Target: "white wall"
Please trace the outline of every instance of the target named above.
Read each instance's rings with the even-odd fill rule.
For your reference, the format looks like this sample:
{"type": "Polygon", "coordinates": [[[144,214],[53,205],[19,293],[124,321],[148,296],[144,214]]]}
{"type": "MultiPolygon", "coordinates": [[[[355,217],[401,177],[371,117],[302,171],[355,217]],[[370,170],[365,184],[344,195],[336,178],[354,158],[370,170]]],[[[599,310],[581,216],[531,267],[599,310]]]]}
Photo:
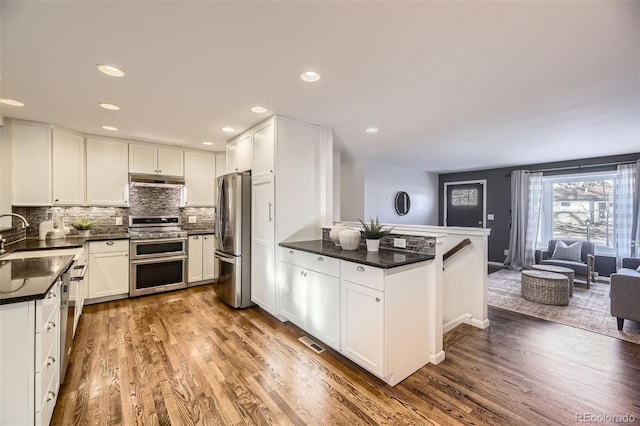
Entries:
{"type": "Polygon", "coordinates": [[[355,221],[359,218],[366,220],[378,216],[380,221],[384,223],[423,225],[437,225],[438,215],[438,174],[424,171],[368,161],[358,161],[351,163],[342,164],[341,189],[341,221],[355,221]],[[397,191],[404,191],[409,194],[411,201],[411,207],[409,213],[404,216],[397,215],[394,208],[394,199],[397,191]]]}
{"type": "Polygon", "coordinates": [[[341,220],[341,202],[340,198],[341,190],[341,161],[341,152],[335,148],[333,151],[333,191],[332,195],[333,199],[333,221],[336,222],[341,220]]]}
{"type": "MultiPolygon", "coordinates": [[[[11,155],[10,138],[6,136],[7,127],[0,128],[0,213],[11,213],[11,155]]],[[[11,227],[11,218],[2,218],[0,221],[0,229],[11,227]]]]}

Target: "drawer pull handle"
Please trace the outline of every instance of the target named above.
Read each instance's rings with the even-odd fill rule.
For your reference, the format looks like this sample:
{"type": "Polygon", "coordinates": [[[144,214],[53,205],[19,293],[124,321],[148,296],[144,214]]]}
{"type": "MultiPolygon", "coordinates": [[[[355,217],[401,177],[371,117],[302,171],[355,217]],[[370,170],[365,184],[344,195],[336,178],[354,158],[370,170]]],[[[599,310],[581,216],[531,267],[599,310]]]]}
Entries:
{"type": "Polygon", "coordinates": [[[47,394],[47,396],[46,401],[50,401],[55,398],[56,394],[54,392],[50,391],[47,394]]]}
{"type": "Polygon", "coordinates": [[[319,261],[323,261],[324,260],[323,257],[320,256],[316,259],[319,261]]]}
{"type": "Polygon", "coordinates": [[[380,302],[381,300],[381,299],[377,297],[375,298],[376,302],[380,302]]]}
{"type": "Polygon", "coordinates": [[[303,276],[304,276],[304,271],[301,271],[300,275],[303,276]]]}
{"type": "Polygon", "coordinates": [[[362,266],[357,266],[356,270],[362,272],[366,271],[364,270],[366,269],[362,266]]]}
{"type": "Polygon", "coordinates": [[[115,243],[112,241],[107,241],[106,244],[107,245],[111,246],[112,245],[115,243]]]}
{"type": "Polygon", "coordinates": [[[199,236],[193,236],[194,241],[195,240],[198,240],[199,238],[199,236]]]}
{"type": "Polygon", "coordinates": [[[56,294],[53,292],[49,292],[47,296],[47,299],[52,299],[56,297],[56,294]]]}
{"type": "Polygon", "coordinates": [[[55,358],[51,357],[50,356],[47,360],[47,364],[45,365],[50,366],[54,363],[55,363],[55,358]]]}
{"type": "Polygon", "coordinates": [[[295,251],[291,250],[290,249],[289,254],[293,255],[295,253],[293,252],[295,251]]]}
{"type": "Polygon", "coordinates": [[[56,324],[50,321],[47,324],[47,330],[51,330],[51,329],[55,328],[56,324]]]}

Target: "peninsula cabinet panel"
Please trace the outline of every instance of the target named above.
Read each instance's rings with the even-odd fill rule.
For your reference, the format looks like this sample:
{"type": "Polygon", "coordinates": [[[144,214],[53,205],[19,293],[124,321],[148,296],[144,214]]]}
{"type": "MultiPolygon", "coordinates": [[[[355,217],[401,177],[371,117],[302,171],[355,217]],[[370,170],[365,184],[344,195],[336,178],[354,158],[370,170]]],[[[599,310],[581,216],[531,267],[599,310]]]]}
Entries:
{"type": "Polygon", "coordinates": [[[120,141],[88,137],[86,143],[87,157],[87,205],[94,206],[116,206],[127,207],[129,203],[128,164],[128,143],[120,141]]]}
{"type": "Polygon", "coordinates": [[[73,205],[85,205],[85,183],[86,179],[85,166],[85,149],[84,136],[58,129],[54,129],[52,137],[52,166],[53,204],[70,206],[73,205]]]}
{"type": "Polygon", "coordinates": [[[52,179],[51,156],[51,130],[49,126],[40,124],[11,120],[9,128],[12,145],[12,204],[18,206],[50,206],[52,202],[52,179]]]}

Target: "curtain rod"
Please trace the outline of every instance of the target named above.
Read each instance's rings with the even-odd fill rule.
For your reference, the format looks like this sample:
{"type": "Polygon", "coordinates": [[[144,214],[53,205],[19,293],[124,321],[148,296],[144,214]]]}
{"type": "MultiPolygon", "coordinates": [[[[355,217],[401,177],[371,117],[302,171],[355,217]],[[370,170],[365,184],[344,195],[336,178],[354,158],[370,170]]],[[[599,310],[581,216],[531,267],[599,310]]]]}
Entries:
{"type": "MultiPolygon", "coordinates": [[[[582,165],[561,167],[541,169],[534,170],[530,170],[530,172],[538,172],[557,171],[578,169],[579,170],[584,168],[603,167],[617,165],[634,164],[638,161],[613,162],[596,164],[582,165]]],[[[506,173],[505,177],[511,177],[511,172],[507,174],[506,173]]]]}

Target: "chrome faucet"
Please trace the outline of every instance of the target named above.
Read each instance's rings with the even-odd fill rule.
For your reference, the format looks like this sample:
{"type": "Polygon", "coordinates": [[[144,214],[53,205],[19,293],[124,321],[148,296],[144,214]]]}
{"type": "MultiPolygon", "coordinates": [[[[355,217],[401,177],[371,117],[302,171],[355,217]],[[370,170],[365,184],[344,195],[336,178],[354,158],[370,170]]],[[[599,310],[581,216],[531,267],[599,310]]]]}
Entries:
{"type": "MultiPolygon", "coordinates": [[[[7,213],[5,214],[0,214],[0,217],[12,216],[16,217],[22,221],[22,227],[23,229],[29,226],[30,226],[26,218],[18,214],[12,213],[7,213]]],[[[5,253],[4,244],[6,243],[6,239],[3,239],[1,234],[0,237],[0,254],[1,254],[5,253]]]]}

